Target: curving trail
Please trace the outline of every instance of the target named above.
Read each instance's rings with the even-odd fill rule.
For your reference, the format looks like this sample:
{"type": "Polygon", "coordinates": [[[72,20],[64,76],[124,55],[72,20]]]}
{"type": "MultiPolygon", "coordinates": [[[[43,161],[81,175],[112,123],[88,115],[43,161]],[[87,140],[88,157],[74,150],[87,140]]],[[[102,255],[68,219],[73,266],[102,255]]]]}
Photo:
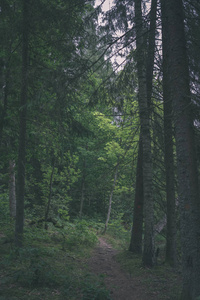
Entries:
{"type": "Polygon", "coordinates": [[[89,271],[97,275],[104,274],[105,276],[105,283],[106,287],[110,290],[110,293],[112,300],[150,300],[157,299],[152,295],[147,293],[144,289],[139,279],[133,278],[128,274],[123,271],[120,267],[120,265],[115,259],[115,255],[117,254],[117,250],[113,249],[103,238],[99,238],[99,242],[98,246],[94,250],[92,257],[88,260],[89,271]]]}

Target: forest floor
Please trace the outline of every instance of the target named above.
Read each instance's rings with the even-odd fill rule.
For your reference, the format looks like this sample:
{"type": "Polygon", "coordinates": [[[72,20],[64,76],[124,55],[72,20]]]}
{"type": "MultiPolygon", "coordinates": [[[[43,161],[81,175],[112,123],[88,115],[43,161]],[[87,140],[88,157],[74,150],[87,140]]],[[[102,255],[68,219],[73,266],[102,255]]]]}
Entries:
{"type": "Polygon", "coordinates": [[[181,284],[181,279],[180,270],[171,268],[165,261],[165,244],[163,240],[159,239],[158,241],[161,251],[157,264],[153,269],[143,268],[141,261],[141,257],[133,254],[126,250],[129,244],[122,239],[127,234],[123,230],[121,236],[119,228],[116,229],[117,234],[108,233],[105,235],[96,234],[94,230],[88,227],[82,220],[75,225],[69,223],[66,229],[52,228],[47,231],[41,228],[35,227],[26,227],[24,245],[23,249],[16,249],[13,244],[12,232],[6,229],[0,232],[0,300],[102,300],[177,300],[179,295],[181,284]]]}
{"type": "Polygon", "coordinates": [[[163,269],[163,265],[160,269],[158,266],[157,272],[147,269],[146,270],[139,265],[140,263],[135,256],[131,256],[129,252],[123,254],[114,248],[103,238],[99,236],[99,243],[88,260],[87,262],[89,271],[97,276],[104,278],[104,283],[106,287],[110,292],[110,299],[115,300],[147,300],[178,299],[177,291],[175,291],[180,282],[178,277],[172,269],[168,267],[163,269]],[[129,267],[122,267],[124,261],[128,261],[129,267]],[[135,270],[131,270],[130,265],[134,265],[136,261],[135,270]]]}

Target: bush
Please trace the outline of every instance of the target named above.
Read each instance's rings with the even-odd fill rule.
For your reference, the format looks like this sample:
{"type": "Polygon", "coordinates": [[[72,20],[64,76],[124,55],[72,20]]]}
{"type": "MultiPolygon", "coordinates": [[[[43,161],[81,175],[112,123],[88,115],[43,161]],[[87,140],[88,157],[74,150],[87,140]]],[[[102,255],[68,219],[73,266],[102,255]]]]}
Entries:
{"type": "Polygon", "coordinates": [[[103,282],[100,278],[94,278],[93,275],[87,275],[83,284],[82,292],[83,294],[82,300],[109,300],[111,299],[109,293],[109,292],[106,288],[103,282]]]}
{"type": "Polygon", "coordinates": [[[66,235],[65,242],[65,247],[69,248],[67,249],[72,249],[76,247],[78,247],[82,245],[91,247],[95,245],[97,242],[97,237],[95,233],[88,227],[88,223],[85,221],[84,220],[80,221],[79,220],[74,223],[75,224],[69,223],[68,224],[68,225],[64,227],[66,235]]]}
{"type": "Polygon", "coordinates": [[[10,219],[9,204],[9,198],[7,193],[0,193],[0,224],[2,225],[4,223],[8,223],[10,219]]]}
{"type": "Polygon", "coordinates": [[[53,286],[57,284],[57,276],[56,272],[52,268],[50,264],[45,260],[46,253],[40,249],[34,248],[23,248],[25,249],[20,249],[18,253],[18,259],[20,264],[21,261],[21,266],[15,274],[15,280],[21,284],[23,286],[33,287],[44,286],[53,286]]]}

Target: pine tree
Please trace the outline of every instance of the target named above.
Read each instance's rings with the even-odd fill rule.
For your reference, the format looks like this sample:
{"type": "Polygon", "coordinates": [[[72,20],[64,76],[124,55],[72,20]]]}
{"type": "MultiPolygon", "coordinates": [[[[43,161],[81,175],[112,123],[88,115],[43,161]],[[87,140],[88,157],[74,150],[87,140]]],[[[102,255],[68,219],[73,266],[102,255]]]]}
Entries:
{"type": "Polygon", "coordinates": [[[197,162],[195,148],[193,116],[190,91],[189,67],[186,49],[186,42],[184,28],[183,5],[181,0],[165,0],[165,22],[163,19],[163,26],[166,26],[167,36],[166,36],[169,49],[168,68],[171,89],[170,97],[172,98],[173,112],[173,117],[175,129],[176,148],[177,156],[178,191],[180,209],[181,229],[182,263],[183,271],[183,283],[181,299],[188,300],[192,300],[197,299],[200,295],[200,258],[199,254],[200,244],[200,221],[199,217],[200,213],[200,206],[198,184],[197,162]]]}
{"type": "Polygon", "coordinates": [[[165,161],[166,183],[167,212],[167,225],[166,248],[166,259],[172,266],[176,265],[176,229],[175,192],[175,175],[174,158],[173,135],[172,112],[172,98],[169,94],[174,92],[171,89],[169,73],[169,53],[167,37],[168,35],[166,23],[165,8],[165,2],[163,1],[161,2],[162,8],[162,18],[163,22],[162,33],[163,57],[163,89],[164,111],[164,129],[165,151],[165,161]]]}
{"type": "Polygon", "coordinates": [[[153,205],[152,180],[152,158],[151,147],[150,124],[150,114],[148,106],[147,93],[146,73],[145,58],[145,50],[146,48],[144,42],[144,30],[142,14],[141,1],[135,1],[135,9],[136,31],[136,59],[137,63],[138,85],[138,97],[140,114],[141,130],[141,135],[143,151],[143,179],[144,201],[144,240],[143,261],[144,265],[150,267],[154,266],[154,249],[153,226],[153,218],[154,214],[153,205]]]}
{"type": "Polygon", "coordinates": [[[20,130],[19,137],[18,160],[18,166],[17,189],[16,215],[15,230],[15,242],[16,246],[21,247],[23,240],[24,215],[24,203],[25,185],[25,181],[26,147],[26,126],[27,110],[28,74],[28,42],[30,26],[29,21],[30,4],[28,0],[25,0],[21,3],[23,4],[22,13],[22,66],[21,91],[20,114],[20,130]]]}

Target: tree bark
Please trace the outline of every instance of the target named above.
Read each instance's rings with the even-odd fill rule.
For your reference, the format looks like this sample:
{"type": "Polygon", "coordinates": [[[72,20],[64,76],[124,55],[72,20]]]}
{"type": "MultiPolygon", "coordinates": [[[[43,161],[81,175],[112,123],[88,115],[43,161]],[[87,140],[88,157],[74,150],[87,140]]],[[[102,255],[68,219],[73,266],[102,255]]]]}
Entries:
{"type": "Polygon", "coordinates": [[[15,165],[15,161],[11,160],[9,162],[9,198],[10,214],[11,218],[15,218],[16,216],[16,195],[15,188],[16,190],[15,181],[15,169],[14,171],[15,165]]]}
{"type": "MultiPolygon", "coordinates": [[[[139,147],[138,152],[137,173],[136,180],[135,199],[134,206],[133,223],[131,236],[131,240],[129,250],[134,253],[141,254],[142,252],[142,244],[143,222],[143,209],[144,197],[143,192],[144,194],[143,187],[143,150],[142,137],[140,133],[139,147]]],[[[150,115],[150,110],[152,93],[152,89],[153,71],[154,63],[155,41],[156,19],[157,4],[157,0],[152,0],[151,4],[150,21],[150,29],[148,39],[148,50],[146,68],[146,88],[147,104],[149,111],[150,115]]]]}
{"type": "Polygon", "coordinates": [[[155,48],[155,44],[156,24],[156,20],[157,4],[157,0],[151,0],[150,22],[150,27],[148,39],[148,47],[147,58],[146,75],[146,79],[147,99],[147,103],[150,110],[151,103],[152,93],[152,91],[153,73],[154,67],[154,62],[155,48]]]}
{"type": "Polygon", "coordinates": [[[79,217],[82,218],[83,209],[84,199],[85,185],[85,180],[84,175],[82,179],[81,190],[81,197],[80,208],[79,217]]]}
{"type": "Polygon", "coordinates": [[[131,234],[131,239],[130,243],[129,250],[130,251],[136,254],[142,254],[142,243],[143,223],[143,205],[144,201],[143,184],[143,168],[142,170],[143,162],[143,156],[142,141],[140,137],[139,145],[137,163],[136,179],[135,192],[134,210],[133,213],[133,224],[131,234]]]}
{"type": "Polygon", "coordinates": [[[167,226],[166,249],[166,261],[172,266],[176,266],[177,255],[176,254],[176,216],[175,193],[175,178],[174,165],[173,142],[173,137],[172,114],[172,104],[171,93],[172,93],[169,74],[169,51],[167,37],[168,39],[168,33],[166,24],[165,7],[165,1],[161,1],[162,19],[162,34],[163,56],[163,91],[164,113],[164,132],[165,154],[165,163],[166,185],[167,213],[167,226]]]}
{"type": "Polygon", "coordinates": [[[144,239],[143,262],[144,266],[152,267],[154,264],[154,250],[153,227],[153,217],[154,213],[153,206],[152,183],[152,163],[151,144],[149,112],[147,97],[146,71],[145,60],[145,46],[143,41],[144,37],[143,22],[141,6],[141,0],[139,1],[135,0],[135,10],[136,32],[136,60],[137,64],[138,84],[138,96],[140,117],[141,129],[142,144],[143,150],[143,178],[144,200],[144,219],[145,223],[144,230],[144,239]]]}
{"type": "Polygon", "coordinates": [[[8,89],[9,91],[8,85],[10,74],[10,70],[8,69],[5,76],[5,85],[3,101],[3,107],[1,115],[0,124],[0,147],[2,143],[2,140],[4,126],[5,120],[7,115],[8,101],[8,89]]]}
{"type": "Polygon", "coordinates": [[[17,184],[17,190],[16,197],[17,195],[16,211],[15,234],[15,245],[18,247],[22,247],[23,239],[24,215],[24,205],[25,183],[25,170],[26,148],[26,126],[27,104],[27,100],[28,78],[28,46],[29,24],[29,15],[28,17],[29,9],[29,0],[23,0],[22,3],[23,7],[22,8],[22,74],[21,91],[20,114],[20,125],[18,155],[18,161],[17,184]]]}
{"type": "Polygon", "coordinates": [[[173,116],[175,128],[175,134],[177,158],[177,164],[178,186],[180,211],[181,229],[182,260],[183,274],[183,283],[181,300],[193,300],[200,297],[200,221],[200,206],[198,184],[197,159],[196,158],[194,132],[193,117],[190,93],[189,71],[184,28],[183,5],[181,0],[165,0],[166,25],[168,32],[167,39],[169,47],[169,69],[170,83],[173,93],[171,93],[173,108],[173,116]]]}
{"type": "MultiPolygon", "coordinates": [[[[84,202],[85,186],[86,166],[86,161],[84,157],[83,168],[82,182],[81,185],[81,199],[80,206],[79,217],[82,218],[83,206],[84,202]]],[[[87,150],[87,147],[86,148],[87,150]]]]}
{"type": "Polygon", "coordinates": [[[52,188],[53,182],[54,170],[55,168],[54,163],[53,165],[50,178],[49,187],[49,194],[47,206],[45,214],[45,229],[48,229],[47,225],[47,221],[49,213],[50,207],[52,196],[52,188]]]}

